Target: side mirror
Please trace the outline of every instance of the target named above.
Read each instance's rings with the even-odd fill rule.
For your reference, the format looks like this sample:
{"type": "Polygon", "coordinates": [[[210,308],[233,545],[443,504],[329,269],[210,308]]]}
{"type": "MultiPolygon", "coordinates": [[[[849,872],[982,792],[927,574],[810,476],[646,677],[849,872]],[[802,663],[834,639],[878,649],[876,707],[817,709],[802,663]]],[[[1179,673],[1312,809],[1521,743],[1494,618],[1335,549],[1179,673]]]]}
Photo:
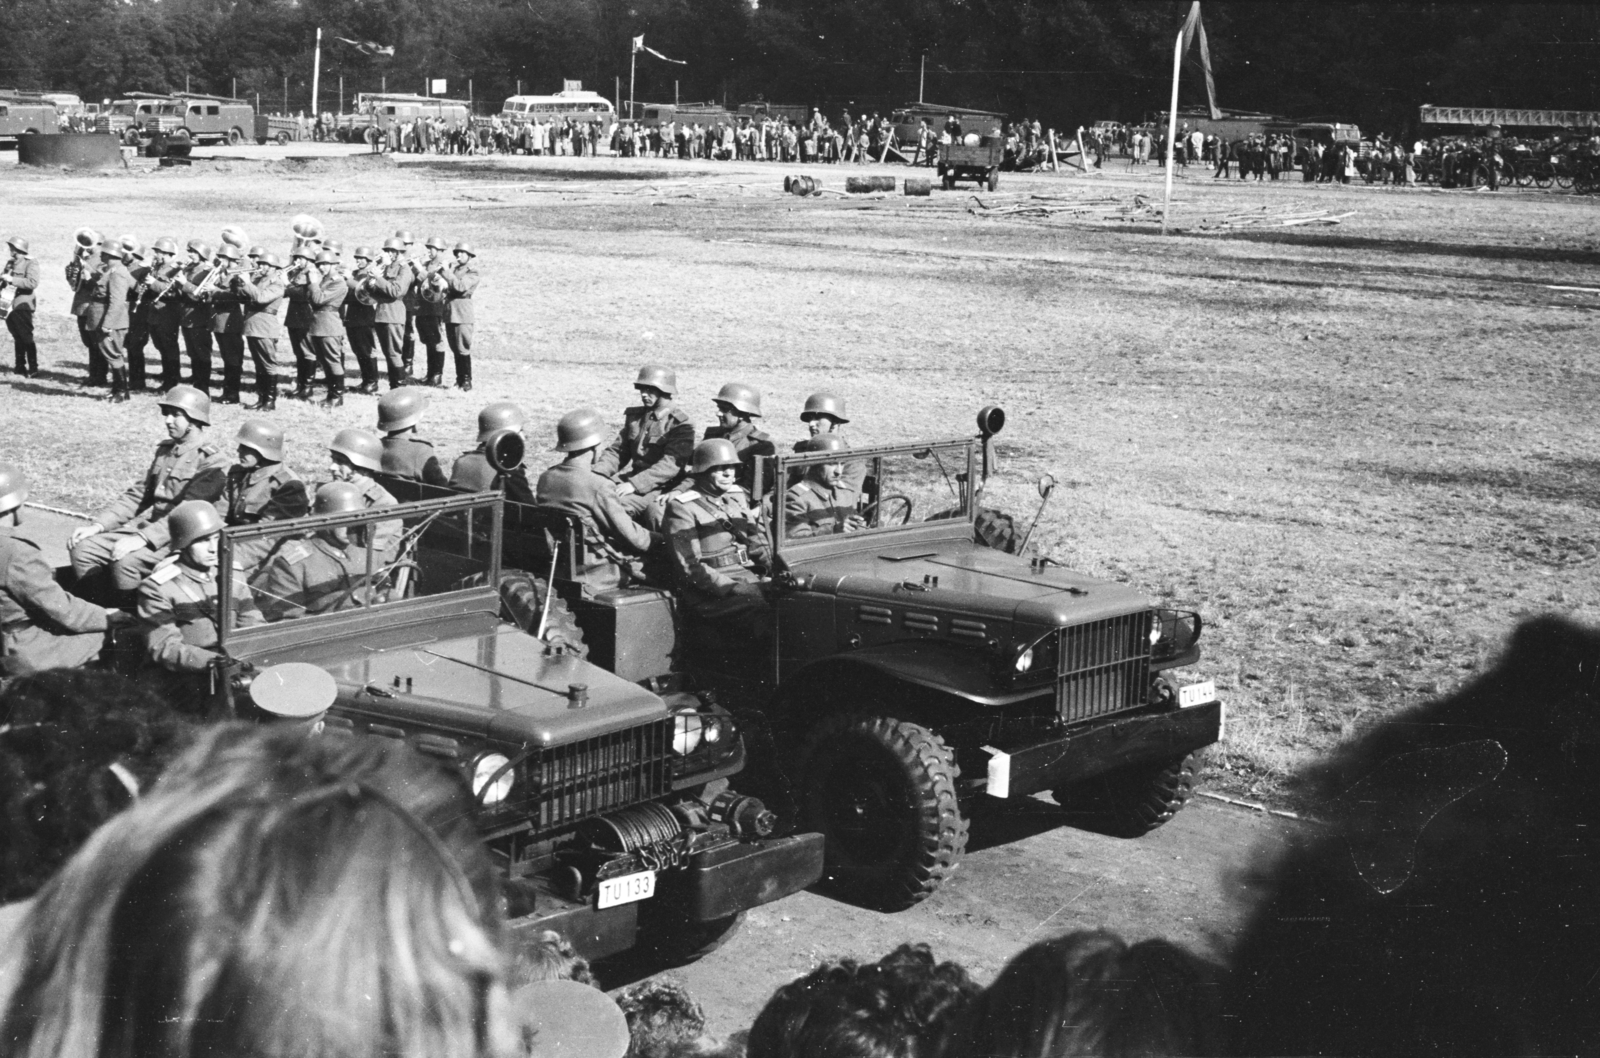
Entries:
{"type": "Polygon", "coordinates": [[[1050,474],[1046,473],[1039,478],[1037,482],[1037,490],[1039,495],[1042,500],[1048,499],[1053,492],[1057,484],[1056,479],[1050,474]]]}
{"type": "Polygon", "coordinates": [[[492,468],[498,473],[510,473],[522,465],[526,451],[526,442],[521,433],[510,429],[502,429],[491,433],[484,442],[485,455],[492,468]]]}
{"type": "Polygon", "coordinates": [[[1003,409],[998,406],[990,405],[981,409],[977,416],[977,423],[980,436],[986,438],[994,436],[1003,430],[1006,420],[1006,415],[1003,409]]]}

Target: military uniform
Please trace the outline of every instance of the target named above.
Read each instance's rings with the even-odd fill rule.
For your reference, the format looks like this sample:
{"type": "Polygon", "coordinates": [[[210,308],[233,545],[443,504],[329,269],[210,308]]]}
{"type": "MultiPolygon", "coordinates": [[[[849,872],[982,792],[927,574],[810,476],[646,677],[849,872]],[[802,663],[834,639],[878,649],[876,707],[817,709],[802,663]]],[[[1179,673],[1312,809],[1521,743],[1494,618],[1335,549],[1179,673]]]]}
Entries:
{"type": "Polygon", "coordinates": [[[244,312],[241,332],[248,347],[255,371],[258,396],[264,401],[275,395],[279,363],[278,340],[282,335],[282,324],[279,315],[286,288],[281,276],[268,276],[264,270],[256,275],[241,279],[237,284],[236,291],[244,312]]]}
{"type": "Polygon", "coordinates": [[[180,309],[179,323],[190,365],[190,384],[208,394],[211,372],[211,362],[214,346],[212,328],[212,312],[205,296],[198,293],[198,286],[211,272],[213,267],[209,262],[201,261],[189,267],[183,274],[177,286],[180,309]]]}
{"type": "Polygon", "coordinates": [[[322,278],[313,270],[307,281],[286,284],[285,296],[288,302],[283,322],[296,368],[297,391],[303,393],[308,390],[316,375],[317,359],[309,335],[315,312],[310,298],[322,278]]]}
{"type": "MultiPolygon", "coordinates": [[[[219,590],[217,569],[202,570],[174,555],[160,562],[139,586],[138,616],[151,626],[146,642],[149,659],[172,673],[203,673],[213,659],[218,658],[219,590]]],[[[263,617],[241,572],[234,569],[230,593],[234,627],[247,627],[262,623],[263,617]]]]}
{"type": "Polygon", "coordinates": [[[360,289],[374,301],[373,332],[387,364],[391,388],[400,385],[408,376],[403,359],[403,341],[407,320],[405,300],[412,286],[412,275],[409,265],[402,260],[385,267],[379,275],[365,279],[360,289]]]}
{"type": "Polygon", "coordinates": [[[105,609],[65,592],[55,579],[54,572],[44,557],[41,544],[19,528],[0,527],[0,673],[19,675],[50,668],[80,666],[94,659],[101,651],[108,625],[105,609]]]}
{"type": "Polygon", "coordinates": [[[94,274],[89,283],[87,302],[81,320],[83,326],[94,333],[96,346],[107,368],[114,371],[124,367],[124,340],[129,327],[129,296],[134,285],[132,276],[120,259],[113,259],[106,267],[94,274]]]}
{"type": "Polygon", "coordinates": [[[318,534],[308,539],[285,541],[253,582],[258,593],[263,614],[268,621],[277,621],[359,606],[364,601],[366,564],[364,548],[345,550],[318,534]]]}
{"type": "Polygon", "coordinates": [[[146,299],[146,320],[150,339],[158,351],[162,367],[160,386],[163,392],[181,383],[181,353],[179,336],[185,313],[185,308],[174,280],[182,272],[178,265],[169,263],[165,268],[152,268],[148,279],[151,289],[146,299]]]}
{"type": "Polygon", "coordinates": [[[36,305],[36,292],[41,276],[40,264],[31,257],[24,257],[7,265],[7,277],[14,294],[11,311],[6,319],[7,327],[14,340],[16,372],[22,375],[31,375],[37,372],[37,349],[34,337],[34,316],[36,305]]]}
{"type": "Polygon", "coordinates": [[[623,427],[611,445],[599,454],[594,465],[594,473],[633,484],[636,493],[620,498],[630,514],[636,515],[648,508],[653,494],[667,491],[682,479],[690,462],[695,442],[693,425],[686,414],[675,406],[670,405],[665,408],[648,409],[641,406],[627,409],[623,427]]]}
{"type": "MultiPolygon", "coordinates": [[[[393,552],[403,531],[402,520],[394,520],[374,523],[368,528],[372,535],[374,553],[381,558],[387,560],[394,558],[393,552]]],[[[357,474],[349,481],[362,495],[367,509],[397,506],[397,501],[394,496],[373,479],[357,474]]]]}
{"type": "Polygon", "coordinates": [[[538,480],[534,500],[538,505],[577,516],[583,524],[585,549],[593,560],[582,570],[586,583],[620,582],[622,570],[627,569],[634,578],[643,578],[640,560],[657,544],[657,538],[632,518],[607,479],[578,464],[560,463],[546,470],[538,480]]]}
{"type": "Polygon", "coordinates": [[[458,491],[469,492],[482,492],[503,490],[506,499],[523,504],[532,504],[536,501],[529,484],[525,468],[520,466],[504,476],[491,466],[482,446],[464,453],[454,461],[448,481],[449,487],[458,491]]]}
{"type": "MultiPolygon", "coordinates": [[[[236,465],[229,468],[219,508],[228,526],[250,525],[261,522],[302,517],[310,512],[310,495],[306,484],[293,469],[280,462],[266,464],[253,468],[236,465]]],[[[235,563],[247,572],[260,565],[274,545],[272,540],[264,538],[242,542],[234,547],[235,563]]]]}
{"type": "Polygon", "coordinates": [[[784,503],[785,535],[791,538],[844,533],[846,520],[859,515],[859,494],[844,485],[830,487],[808,476],[787,490],[784,503]]]}
{"type": "Polygon", "coordinates": [[[183,441],[166,440],[157,445],[156,454],[142,482],[135,485],[91,519],[105,530],[80,542],[70,551],[74,571],[80,581],[99,568],[111,566],[114,584],[122,591],[133,591],[165,553],[170,539],[165,517],[180,503],[191,499],[216,503],[225,486],[228,461],[215,440],[196,431],[183,441]],[[113,561],[111,556],[117,543],[133,535],[142,536],[149,546],[113,561]]]}
{"type": "Polygon", "coordinates": [[[139,265],[128,270],[132,283],[128,295],[128,327],[124,343],[124,353],[128,368],[130,386],[136,390],[143,390],[145,383],[145,367],[144,352],[150,337],[148,301],[145,297],[152,275],[152,269],[147,265],[139,265]]]}
{"type": "Polygon", "coordinates": [[[415,305],[412,315],[417,337],[424,346],[426,359],[426,377],[430,384],[436,384],[442,379],[444,348],[445,294],[425,285],[419,280],[413,290],[415,305]]]}
{"type": "Polygon", "coordinates": [[[65,267],[66,280],[73,290],[70,312],[77,320],[81,342],[85,346],[88,357],[88,382],[92,385],[104,384],[107,380],[107,367],[99,347],[96,332],[88,321],[89,297],[96,271],[83,256],[75,256],[65,267]]]}
{"type": "Polygon", "coordinates": [[[222,401],[237,402],[241,388],[245,346],[243,331],[244,314],[242,304],[232,290],[215,285],[203,295],[211,310],[211,330],[216,342],[222,367],[222,401]]]}
{"type": "MultiPolygon", "coordinates": [[[[341,318],[341,309],[345,304],[349,289],[348,283],[336,273],[323,277],[315,277],[306,288],[312,315],[307,337],[317,362],[323,370],[330,396],[343,393],[345,365],[344,346],[345,325],[341,318]]],[[[371,361],[370,342],[365,362],[371,361]]]]}
{"type": "Polygon", "coordinates": [[[360,280],[350,282],[345,304],[344,323],[350,347],[356,357],[361,375],[363,388],[374,391],[378,383],[378,372],[375,355],[376,344],[375,329],[375,299],[365,291],[360,280]]]}
{"type": "MultiPolygon", "coordinates": [[[[757,459],[776,455],[776,447],[770,436],[756,428],[752,422],[745,419],[730,429],[719,425],[706,428],[702,440],[723,438],[733,443],[741,462],[736,478],[737,484],[748,492],[753,492],[755,463],[757,459]]],[[[766,490],[771,490],[774,485],[770,479],[764,482],[766,490]]]]}
{"type": "Polygon", "coordinates": [[[446,486],[449,482],[435,453],[433,444],[412,434],[389,434],[383,438],[382,472],[393,477],[424,482],[431,485],[446,486]]]}
{"type": "Polygon", "coordinates": [[[470,360],[475,322],[474,293],[480,281],[480,275],[474,263],[470,260],[465,263],[459,263],[447,273],[449,282],[445,292],[446,298],[444,312],[447,340],[454,357],[459,382],[466,367],[465,378],[470,382],[471,377],[470,360]]]}
{"type": "Polygon", "coordinates": [[[690,615],[715,621],[742,624],[758,637],[767,632],[771,608],[763,596],[734,593],[738,584],[759,582],[759,569],[768,559],[766,532],[758,512],[750,508],[748,494],[736,486],[719,496],[712,496],[695,487],[670,496],[662,527],[684,607],[690,615]]]}

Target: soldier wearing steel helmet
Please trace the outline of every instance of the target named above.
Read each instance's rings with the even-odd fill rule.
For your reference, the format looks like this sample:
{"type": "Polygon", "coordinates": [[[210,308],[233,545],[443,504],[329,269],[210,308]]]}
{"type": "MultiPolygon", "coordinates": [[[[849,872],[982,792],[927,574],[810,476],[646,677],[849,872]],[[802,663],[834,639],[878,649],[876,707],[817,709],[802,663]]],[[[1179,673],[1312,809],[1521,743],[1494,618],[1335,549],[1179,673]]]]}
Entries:
{"type": "Polygon", "coordinates": [[[432,443],[417,436],[417,428],[427,403],[427,396],[419,390],[409,389],[388,392],[378,401],[378,429],[384,434],[382,442],[382,473],[398,478],[419,481],[432,485],[447,485],[449,480],[440,464],[432,443]]]}
{"type": "Polygon", "coordinates": [[[214,341],[211,327],[212,313],[207,301],[198,291],[208,275],[221,264],[214,260],[210,246],[200,239],[191,239],[186,245],[188,257],[175,288],[180,305],[180,328],[190,367],[189,384],[204,393],[209,392],[214,341]]]}
{"type": "Polygon", "coordinates": [[[351,350],[356,357],[362,380],[355,392],[366,395],[376,394],[379,389],[379,375],[375,351],[377,347],[375,315],[376,311],[376,299],[364,289],[364,281],[371,272],[375,258],[374,251],[368,246],[357,246],[353,252],[353,259],[356,267],[348,278],[348,289],[344,322],[351,350]]]}
{"type": "Polygon", "coordinates": [[[425,241],[426,257],[421,268],[417,269],[418,281],[415,286],[415,307],[412,315],[418,338],[425,347],[426,369],[423,385],[435,388],[443,388],[444,352],[445,341],[444,330],[445,302],[442,273],[446,265],[446,242],[438,236],[431,236],[425,241]]]}
{"type": "MultiPolygon", "coordinates": [[[[310,508],[309,488],[299,475],[284,462],[285,434],[275,425],[260,418],[244,421],[236,435],[237,461],[229,470],[219,506],[228,526],[251,525],[266,521],[296,518],[306,515],[310,508]]],[[[242,541],[234,549],[234,562],[248,574],[262,563],[272,545],[269,539],[242,541]]]]}
{"type": "Polygon", "coordinates": [[[151,245],[151,259],[144,297],[146,321],[151,342],[156,346],[161,363],[160,389],[164,392],[182,383],[180,338],[184,309],[178,280],[183,270],[176,260],[177,244],[171,237],[160,237],[151,245]]]}
{"type": "MultiPolygon", "coordinates": [[[[420,269],[412,255],[415,239],[410,230],[400,229],[394,232],[393,239],[400,247],[397,261],[408,271],[409,285],[402,298],[405,310],[404,322],[399,345],[401,359],[408,382],[414,381],[412,374],[414,363],[415,341],[418,332],[417,317],[420,301],[420,269]]],[[[388,250],[387,240],[383,249],[388,250]]]]}
{"type": "Polygon", "coordinates": [[[784,500],[785,535],[791,538],[842,533],[866,528],[866,522],[859,510],[860,495],[845,482],[846,464],[843,454],[849,450],[848,444],[837,434],[823,433],[802,442],[802,453],[829,452],[838,454],[838,461],[809,465],[801,480],[788,488],[784,500]]]}
{"type": "MultiPolygon", "coordinates": [[[[147,639],[148,658],[170,673],[187,674],[205,672],[218,658],[219,629],[222,619],[219,596],[218,541],[225,524],[213,504],[193,499],[177,505],[165,519],[174,553],[161,561],[139,585],[138,616],[151,627],[147,639]]],[[[230,569],[230,605],[234,627],[246,627],[261,623],[262,616],[242,573],[230,569]]]]}
{"type": "Polygon", "coordinates": [[[285,296],[288,306],[282,321],[296,367],[296,387],[293,395],[296,400],[311,401],[319,361],[310,340],[310,331],[315,314],[311,296],[319,277],[314,266],[317,249],[308,241],[298,241],[291,254],[290,270],[285,274],[285,296]]]}
{"type": "Polygon", "coordinates": [[[89,386],[99,386],[107,383],[107,367],[99,346],[97,333],[89,321],[90,296],[99,267],[102,238],[97,232],[86,230],[79,233],[79,244],[72,258],[65,267],[65,278],[73,293],[69,312],[77,321],[80,340],[85,347],[88,359],[88,372],[85,384],[89,386]]]}
{"type": "Polygon", "coordinates": [[[235,283],[235,292],[244,307],[243,333],[255,370],[257,394],[256,411],[275,411],[278,394],[278,371],[282,359],[277,345],[283,333],[280,311],[285,297],[284,262],[276,253],[265,252],[260,255],[258,269],[250,275],[239,277],[235,283]]]}
{"type": "Polygon", "coordinates": [[[694,449],[694,425],[687,415],[672,405],[677,386],[673,371],[658,365],[644,365],[634,383],[641,404],[626,410],[624,425],[610,445],[595,459],[594,472],[613,479],[616,494],[634,518],[648,517],[653,497],[670,490],[684,475],[694,449]]]}
{"type": "MultiPolygon", "coordinates": [[[[757,428],[753,420],[761,417],[761,394],[757,389],[744,383],[730,382],[722,386],[714,400],[718,424],[705,430],[703,439],[724,438],[733,443],[742,461],[737,483],[748,492],[753,490],[755,463],[757,459],[775,455],[775,446],[771,437],[757,428]]],[[[764,483],[767,490],[773,488],[770,480],[764,483]]]]}
{"type": "Polygon", "coordinates": [[[44,556],[42,543],[21,527],[22,506],[28,495],[27,481],[20,468],[0,462],[0,674],[14,676],[51,668],[80,666],[93,660],[101,653],[107,628],[126,617],[120,610],[107,610],[70,594],[55,580],[54,570],[44,556]]]}
{"type": "Polygon", "coordinates": [[[129,324],[128,303],[134,284],[132,277],[124,263],[120,244],[109,240],[101,245],[101,267],[89,280],[87,302],[80,322],[95,335],[96,346],[108,372],[113,402],[125,402],[130,399],[129,385],[124,343],[129,324]]]}
{"type": "MultiPolygon", "coordinates": [[[[286,539],[252,582],[262,611],[267,621],[277,621],[360,606],[367,600],[365,548],[360,545],[364,527],[327,527],[304,539],[286,539]]],[[[366,508],[366,501],[358,488],[350,483],[334,481],[318,487],[313,512],[319,515],[358,512],[366,508]]]]}
{"type": "MultiPolygon", "coordinates": [[[[820,435],[839,434],[850,421],[846,415],[845,398],[828,391],[819,391],[807,397],[800,418],[808,430],[808,438],[794,444],[793,450],[797,452],[804,451],[810,439],[820,435]]],[[[863,491],[868,473],[868,465],[862,461],[850,461],[845,464],[844,482],[852,489],[859,493],[863,491]]]]}
{"type": "Polygon", "coordinates": [[[480,492],[502,490],[508,500],[528,504],[536,502],[524,466],[519,466],[504,475],[490,464],[486,450],[486,442],[495,434],[503,430],[512,430],[521,435],[525,427],[527,417],[514,402],[498,401],[485,406],[478,414],[478,446],[455,459],[448,482],[450,488],[465,492],[480,492]]]}
{"type": "Polygon", "coordinates": [[[383,242],[383,263],[356,283],[356,290],[370,300],[374,310],[373,329],[376,340],[387,364],[389,387],[395,389],[411,384],[412,380],[403,359],[403,341],[408,317],[405,300],[412,286],[412,269],[400,258],[405,246],[400,239],[392,237],[383,242]]]}
{"type": "Polygon", "coordinates": [[[338,255],[326,248],[318,253],[315,263],[315,273],[305,286],[308,304],[313,314],[306,336],[315,359],[312,370],[319,365],[325,377],[326,393],[321,405],[326,408],[343,406],[345,383],[345,341],[346,325],[339,314],[347,299],[349,285],[340,273],[338,255]]]}
{"type": "Polygon", "coordinates": [[[588,407],[566,414],[558,421],[556,450],[565,454],[562,462],[546,470],[537,481],[534,497],[536,504],[577,516],[582,523],[587,561],[583,573],[585,583],[595,585],[645,580],[644,560],[661,539],[636,522],[617,497],[611,482],[593,472],[592,466],[606,433],[599,413],[588,407]]]}
{"type": "Polygon", "coordinates": [[[475,250],[469,242],[459,241],[453,246],[454,266],[449,269],[445,288],[444,317],[447,339],[453,355],[456,374],[456,388],[469,392],[473,386],[472,363],[472,345],[475,322],[474,295],[481,279],[475,263],[475,250]]]}
{"type": "Polygon", "coordinates": [[[122,259],[129,272],[132,282],[128,297],[128,327],[124,341],[124,354],[127,366],[128,385],[131,392],[145,392],[146,373],[144,353],[150,337],[148,305],[145,294],[148,289],[151,273],[148,253],[133,236],[125,236],[120,242],[122,249],[122,259]]]}
{"type": "Polygon", "coordinates": [[[37,373],[37,350],[33,329],[37,290],[41,277],[40,265],[30,254],[29,240],[20,236],[12,236],[8,241],[9,259],[0,277],[0,291],[10,290],[13,298],[11,310],[5,321],[14,343],[16,372],[23,377],[30,377],[37,373]]]}
{"type": "MultiPolygon", "coordinates": [[[[195,270],[200,276],[192,281],[187,274],[182,286],[185,296],[209,311],[209,329],[215,342],[222,370],[222,391],[217,403],[239,404],[245,345],[242,307],[229,282],[224,282],[221,276],[235,272],[240,266],[241,255],[237,247],[225,242],[217,248],[211,269],[195,270]]],[[[207,378],[209,384],[209,354],[207,378]]]]}
{"type": "MultiPolygon", "coordinates": [[[[338,431],[329,446],[331,480],[352,484],[361,495],[366,509],[397,506],[396,498],[376,481],[376,475],[382,471],[383,446],[379,438],[370,432],[349,428],[338,431]]],[[[404,528],[400,520],[377,522],[372,527],[372,545],[375,552],[386,560],[390,558],[404,528]]]]}
{"type": "Polygon", "coordinates": [[[735,483],[740,461],[733,444],[724,438],[701,441],[692,452],[693,487],[669,496],[662,527],[683,607],[689,615],[759,639],[770,633],[770,609],[763,575],[769,555],[766,527],[758,509],[752,509],[747,493],[735,483]]]}
{"type": "Polygon", "coordinates": [[[75,531],[71,537],[71,555],[74,571],[80,581],[108,567],[116,588],[131,592],[169,546],[167,516],[178,504],[192,500],[216,502],[225,488],[228,459],[221,446],[210,437],[211,402],[204,394],[190,386],[178,386],[169,391],[158,403],[169,438],[157,445],[155,456],[145,475],[119,498],[92,517],[92,524],[75,531]]]}

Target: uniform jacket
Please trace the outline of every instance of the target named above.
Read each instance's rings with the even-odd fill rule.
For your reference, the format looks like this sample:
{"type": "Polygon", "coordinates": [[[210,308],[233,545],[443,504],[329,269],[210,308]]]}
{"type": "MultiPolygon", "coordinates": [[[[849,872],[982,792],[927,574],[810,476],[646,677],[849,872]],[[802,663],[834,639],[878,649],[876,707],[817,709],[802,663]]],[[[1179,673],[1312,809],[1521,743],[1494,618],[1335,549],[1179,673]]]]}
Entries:
{"type": "Polygon", "coordinates": [[[546,470],[538,479],[534,500],[539,505],[575,515],[583,522],[586,544],[608,558],[645,555],[656,541],[652,534],[631,517],[616,496],[611,482],[581,465],[561,463],[546,470]]]}
{"type": "Polygon", "coordinates": [[[162,268],[152,268],[148,280],[150,287],[145,303],[148,307],[148,321],[150,330],[165,333],[175,332],[183,323],[188,311],[188,306],[177,284],[172,282],[175,276],[181,273],[181,268],[175,263],[162,268]],[[156,296],[164,291],[164,295],[158,301],[156,296]]]}
{"type": "Polygon", "coordinates": [[[145,264],[128,269],[133,285],[130,289],[128,297],[128,306],[130,322],[130,330],[148,326],[148,302],[144,296],[153,270],[145,264]]]}
{"type": "Polygon", "coordinates": [[[30,257],[24,257],[11,264],[10,278],[14,292],[12,312],[34,311],[36,307],[36,291],[40,282],[41,272],[39,262],[30,257]]]}
{"type": "Polygon", "coordinates": [[[437,263],[431,266],[422,266],[422,277],[418,279],[413,289],[416,296],[415,315],[424,318],[444,319],[446,314],[445,305],[448,292],[436,290],[434,285],[425,281],[431,277],[428,268],[442,270],[448,279],[448,264],[437,263]]]}
{"type": "Polygon", "coordinates": [[[270,276],[264,271],[242,278],[237,284],[237,294],[242,304],[244,313],[242,334],[248,338],[277,339],[283,336],[282,322],[279,315],[286,289],[282,276],[270,276]]]}
{"type": "Polygon", "coordinates": [[[418,438],[412,434],[391,435],[383,438],[382,473],[396,477],[424,482],[433,485],[447,485],[449,480],[439,462],[431,442],[418,438]]]}
{"type": "Polygon", "coordinates": [[[459,264],[452,270],[447,270],[449,284],[446,290],[445,318],[448,323],[461,324],[471,324],[475,322],[475,313],[473,297],[480,280],[480,275],[475,265],[469,261],[465,264],[459,264]]]}
{"type": "Polygon", "coordinates": [[[345,334],[345,325],[341,317],[341,308],[345,305],[349,287],[348,283],[335,273],[326,277],[318,277],[306,287],[308,303],[313,313],[308,332],[311,337],[336,337],[345,334]]]}
{"type": "MultiPolygon", "coordinates": [[[[200,570],[175,554],[162,560],[139,586],[138,616],[151,626],[147,639],[147,651],[150,659],[168,670],[178,672],[202,672],[217,655],[219,607],[217,569],[200,570]]],[[[261,624],[262,616],[242,573],[233,569],[230,593],[235,628],[261,624]]]]}
{"type": "Polygon", "coordinates": [[[409,265],[402,260],[383,268],[379,275],[364,280],[361,289],[374,300],[374,322],[381,324],[404,324],[406,320],[405,298],[412,284],[412,273],[409,265]]]}
{"type": "MultiPolygon", "coordinates": [[[[759,458],[776,455],[776,447],[771,437],[758,429],[750,421],[742,421],[730,430],[719,425],[707,428],[703,435],[703,440],[723,438],[733,443],[741,461],[736,482],[748,492],[753,491],[755,462],[759,458]]],[[[764,482],[765,490],[771,490],[773,486],[770,473],[764,482]]]]}
{"type": "Polygon", "coordinates": [[[210,329],[212,311],[205,298],[196,296],[197,287],[211,271],[213,266],[210,262],[200,261],[183,269],[182,276],[176,287],[174,296],[181,305],[180,325],[186,329],[210,329]]]}
{"type": "Polygon", "coordinates": [[[693,425],[686,414],[670,404],[664,409],[629,408],[625,413],[625,422],[616,439],[596,459],[593,472],[620,481],[630,481],[640,494],[668,489],[683,477],[691,460],[695,442],[693,425]]]}
{"type": "Polygon", "coordinates": [[[165,547],[170,539],[165,518],[176,505],[187,500],[202,500],[215,503],[222,494],[226,483],[228,461],[216,441],[195,430],[184,441],[165,440],[157,445],[155,456],[143,479],[91,519],[109,531],[124,527],[138,532],[154,549],[165,547]]]}
{"type": "Polygon", "coordinates": [[[748,494],[736,486],[716,497],[695,488],[673,494],[669,499],[662,526],[680,590],[690,597],[722,597],[731,594],[736,583],[758,580],[755,567],[767,559],[766,531],[758,512],[750,507],[748,494]]]}
{"type": "Polygon", "coordinates": [[[523,504],[534,504],[535,498],[528,481],[525,468],[519,467],[510,473],[503,476],[491,466],[481,446],[463,454],[454,461],[448,483],[450,488],[465,492],[485,492],[503,489],[506,499],[523,504]]]}
{"type": "Polygon", "coordinates": [[[310,496],[306,484],[294,470],[282,463],[269,463],[253,468],[235,465],[228,469],[219,509],[228,525],[245,525],[305,516],[310,512],[310,496]]]}
{"type": "Polygon", "coordinates": [[[357,547],[347,551],[322,536],[316,535],[307,539],[286,541],[254,581],[260,607],[267,621],[277,621],[357,606],[364,602],[365,550],[357,547]]]}
{"type": "Polygon", "coordinates": [[[86,329],[101,331],[127,330],[129,326],[128,300],[133,284],[132,276],[120,260],[113,260],[106,268],[95,274],[90,284],[87,304],[82,315],[83,325],[86,329]]]}
{"type": "Polygon", "coordinates": [[[69,313],[76,317],[82,317],[88,306],[93,277],[96,271],[95,263],[76,256],[65,266],[65,277],[74,292],[69,313]]]}
{"type": "MultiPolygon", "coordinates": [[[[375,480],[358,473],[349,482],[361,493],[368,509],[396,506],[397,500],[375,480]]],[[[403,522],[397,520],[374,523],[371,527],[374,552],[381,557],[392,557],[390,552],[397,544],[403,531],[403,522]]]]}
{"type": "MultiPolygon", "coordinates": [[[[217,334],[243,334],[243,306],[231,288],[231,284],[228,280],[220,278],[201,294],[197,283],[185,283],[184,290],[186,296],[208,307],[210,330],[217,334]]],[[[207,266],[200,273],[200,278],[204,279],[211,269],[207,266]]],[[[197,309],[195,316],[197,322],[203,317],[197,309]]]]}
{"type": "Polygon", "coordinates": [[[309,274],[309,281],[286,283],[285,296],[288,302],[283,322],[284,327],[291,331],[309,331],[314,315],[314,309],[310,298],[321,279],[320,274],[313,270],[309,274]]]}
{"type": "Polygon", "coordinates": [[[784,503],[785,535],[790,538],[842,533],[846,519],[859,513],[858,505],[859,495],[846,486],[829,487],[808,476],[787,490],[784,503]]]}
{"type": "Polygon", "coordinates": [[[64,634],[103,632],[107,627],[105,609],[67,593],[57,581],[39,543],[22,529],[0,526],[0,671],[23,672],[81,663],[81,650],[69,648],[58,640],[64,634]]]}

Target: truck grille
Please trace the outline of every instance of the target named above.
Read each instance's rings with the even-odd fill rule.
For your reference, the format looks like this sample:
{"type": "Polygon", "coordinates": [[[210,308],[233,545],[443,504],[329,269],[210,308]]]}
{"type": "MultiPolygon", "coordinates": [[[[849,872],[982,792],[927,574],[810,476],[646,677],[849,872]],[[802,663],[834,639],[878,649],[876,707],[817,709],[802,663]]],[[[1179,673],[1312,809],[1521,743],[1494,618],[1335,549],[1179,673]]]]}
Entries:
{"type": "Polygon", "coordinates": [[[1145,611],[1062,629],[1057,688],[1057,707],[1060,718],[1069,723],[1136,707],[1143,703],[1149,683],[1151,612],[1145,611]]]}
{"type": "Polygon", "coordinates": [[[539,831],[555,828],[664,795],[670,791],[673,721],[669,718],[639,727],[540,751],[526,765],[534,802],[530,813],[539,831]]]}

